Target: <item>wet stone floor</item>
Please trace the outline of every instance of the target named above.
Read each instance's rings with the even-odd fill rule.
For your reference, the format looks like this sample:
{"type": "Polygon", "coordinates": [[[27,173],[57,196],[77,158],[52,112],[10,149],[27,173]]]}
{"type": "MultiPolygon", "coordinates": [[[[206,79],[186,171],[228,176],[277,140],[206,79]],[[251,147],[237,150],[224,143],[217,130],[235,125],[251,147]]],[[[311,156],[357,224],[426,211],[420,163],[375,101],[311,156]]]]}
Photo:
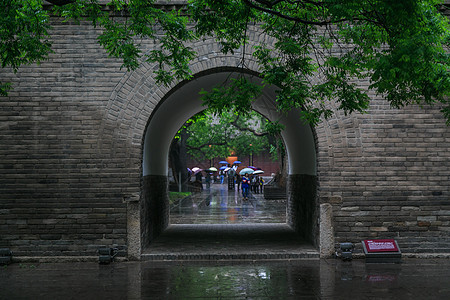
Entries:
{"type": "Polygon", "coordinates": [[[450,259],[404,259],[398,264],[368,264],[363,258],[345,262],[338,259],[319,259],[316,247],[298,239],[295,233],[286,223],[286,202],[265,200],[262,194],[252,194],[249,202],[242,202],[242,196],[235,191],[228,192],[226,185],[215,184],[210,189],[185,200],[173,206],[171,212],[171,226],[145,250],[140,262],[116,261],[107,265],[101,265],[95,262],[61,263],[16,263],[6,266],[0,266],[0,299],[309,299],[450,299],[450,259]]]}
{"type": "Polygon", "coordinates": [[[236,190],[228,190],[227,184],[212,184],[209,189],[205,189],[200,193],[196,193],[171,205],[170,214],[170,224],[230,224],[253,223],[286,223],[286,200],[266,200],[262,193],[250,193],[249,201],[243,201],[241,191],[236,190]]]}
{"type": "Polygon", "coordinates": [[[114,262],[108,265],[101,265],[92,262],[86,263],[14,264],[0,268],[0,299],[331,299],[450,299],[450,259],[419,260],[415,259],[405,259],[399,264],[368,264],[362,259],[345,262],[335,259],[328,260],[259,261],[249,262],[201,262],[114,262]]]}
{"type": "Polygon", "coordinates": [[[268,259],[318,258],[318,251],[312,244],[304,241],[298,235],[286,222],[286,200],[266,200],[262,193],[251,193],[248,200],[244,202],[240,191],[234,190],[228,190],[228,186],[224,184],[213,184],[211,187],[171,205],[170,220],[170,225],[144,249],[141,258],[145,260],[248,260],[268,259]]]}

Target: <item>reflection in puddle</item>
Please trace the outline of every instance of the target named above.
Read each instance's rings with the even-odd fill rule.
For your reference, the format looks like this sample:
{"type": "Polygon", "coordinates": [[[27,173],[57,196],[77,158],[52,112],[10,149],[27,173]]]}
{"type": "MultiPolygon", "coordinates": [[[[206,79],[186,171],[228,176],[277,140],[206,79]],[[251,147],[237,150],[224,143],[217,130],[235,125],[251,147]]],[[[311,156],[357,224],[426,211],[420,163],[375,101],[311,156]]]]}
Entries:
{"type": "MultiPolygon", "coordinates": [[[[260,299],[260,297],[274,299],[283,299],[289,295],[302,295],[306,297],[315,297],[319,284],[319,269],[313,265],[319,263],[315,261],[306,263],[298,267],[288,267],[283,264],[267,265],[263,264],[253,265],[209,266],[176,266],[166,269],[167,273],[163,277],[165,282],[160,282],[161,286],[160,295],[152,291],[142,290],[142,297],[152,296],[158,298],[170,297],[176,299],[196,298],[219,299],[237,298],[242,299],[260,299]]],[[[158,274],[154,274],[155,269],[150,268],[142,271],[145,278],[161,278],[160,269],[158,269],[158,274]]]]}
{"type": "Polygon", "coordinates": [[[226,185],[214,184],[210,189],[193,195],[178,202],[171,206],[170,216],[171,224],[227,224],[250,223],[286,223],[286,200],[265,200],[263,194],[251,194],[249,201],[243,201],[239,192],[234,190],[228,190],[226,185]]]}
{"type": "Polygon", "coordinates": [[[111,299],[340,299],[450,299],[449,279],[450,275],[450,259],[432,260],[405,259],[402,264],[378,264],[374,266],[365,264],[364,260],[355,259],[351,262],[329,259],[331,260],[310,260],[239,262],[207,262],[203,261],[179,262],[115,262],[109,265],[98,265],[98,263],[60,263],[34,264],[32,269],[29,264],[12,264],[0,270],[1,285],[0,299],[111,299]],[[352,280],[341,280],[350,274],[352,280]]]}

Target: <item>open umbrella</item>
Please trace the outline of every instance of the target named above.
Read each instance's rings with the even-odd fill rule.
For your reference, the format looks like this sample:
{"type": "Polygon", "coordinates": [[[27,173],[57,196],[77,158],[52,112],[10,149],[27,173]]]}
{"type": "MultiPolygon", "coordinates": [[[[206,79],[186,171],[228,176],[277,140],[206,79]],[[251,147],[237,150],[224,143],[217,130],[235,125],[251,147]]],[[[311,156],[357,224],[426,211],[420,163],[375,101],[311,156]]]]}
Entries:
{"type": "Polygon", "coordinates": [[[254,170],[257,170],[257,167],[251,166],[246,167],[252,169],[254,170]]]}
{"type": "Polygon", "coordinates": [[[251,174],[254,173],[254,170],[250,168],[246,168],[242,169],[239,173],[241,175],[247,174],[251,174]]]}
{"type": "Polygon", "coordinates": [[[228,162],[226,161],[220,161],[219,164],[228,164],[228,162]]]}
{"type": "Polygon", "coordinates": [[[253,172],[254,175],[261,174],[265,173],[264,172],[263,170],[257,170],[253,172]]]}
{"type": "Polygon", "coordinates": [[[192,168],[192,172],[195,174],[199,173],[200,172],[204,170],[197,167],[193,167],[195,168],[192,168]]]}
{"type": "Polygon", "coordinates": [[[223,170],[224,170],[229,167],[223,166],[218,169],[223,170]]]}
{"type": "Polygon", "coordinates": [[[233,164],[241,164],[241,161],[234,161],[233,164]]]}
{"type": "Polygon", "coordinates": [[[226,172],[232,168],[229,167],[227,167],[223,170],[226,172]]]}
{"type": "Polygon", "coordinates": [[[214,167],[211,167],[205,171],[212,172],[216,172],[217,170],[218,169],[214,167]]]}

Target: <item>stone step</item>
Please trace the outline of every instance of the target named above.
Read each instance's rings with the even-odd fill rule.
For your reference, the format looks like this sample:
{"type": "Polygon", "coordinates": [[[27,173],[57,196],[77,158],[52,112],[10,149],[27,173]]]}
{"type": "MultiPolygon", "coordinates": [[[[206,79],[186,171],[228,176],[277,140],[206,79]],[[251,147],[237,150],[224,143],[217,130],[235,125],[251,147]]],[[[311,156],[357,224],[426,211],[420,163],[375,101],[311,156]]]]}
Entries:
{"type": "Polygon", "coordinates": [[[319,259],[319,252],[312,244],[300,239],[293,229],[286,224],[183,224],[172,224],[160,236],[151,242],[141,255],[142,260],[212,260],[278,260],[319,259]]]}
{"type": "Polygon", "coordinates": [[[316,251],[307,251],[309,252],[293,253],[251,253],[227,254],[197,253],[188,254],[172,253],[167,253],[151,254],[145,253],[141,255],[141,261],[179,261],[181,260],[186,261],[215,261],[222,260],[220,261],[228,260],[226,261],[239,260],[292,260],[315,259],[319,259],[319,253],[316,251]]]}

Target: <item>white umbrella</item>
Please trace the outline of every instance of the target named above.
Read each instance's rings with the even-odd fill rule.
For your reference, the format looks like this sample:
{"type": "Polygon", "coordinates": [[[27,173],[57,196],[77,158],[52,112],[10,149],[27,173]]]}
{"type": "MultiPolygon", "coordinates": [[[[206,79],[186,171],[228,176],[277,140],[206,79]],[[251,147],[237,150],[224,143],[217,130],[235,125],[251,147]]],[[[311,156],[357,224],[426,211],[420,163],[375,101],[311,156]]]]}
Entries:
{"type": "Polygon", "coordinates": [[[252,173],[256,175],[258,174],[262,174],[265,172],[262,170],[257,170],[252,173]]]}
{"type": "Polygon", "coordinates": [[[213,167],[210,167],[210,168],[205,171],[208,171],[213,172],[217,171],[217,168],[213,167]]]}
{"type": "Polygon", "coordinates": [[[195,174],[196,174],[202,171],[203,170],[197,167],[193,167],[195,168],[192,168],[192,172],[195,174]]]}

